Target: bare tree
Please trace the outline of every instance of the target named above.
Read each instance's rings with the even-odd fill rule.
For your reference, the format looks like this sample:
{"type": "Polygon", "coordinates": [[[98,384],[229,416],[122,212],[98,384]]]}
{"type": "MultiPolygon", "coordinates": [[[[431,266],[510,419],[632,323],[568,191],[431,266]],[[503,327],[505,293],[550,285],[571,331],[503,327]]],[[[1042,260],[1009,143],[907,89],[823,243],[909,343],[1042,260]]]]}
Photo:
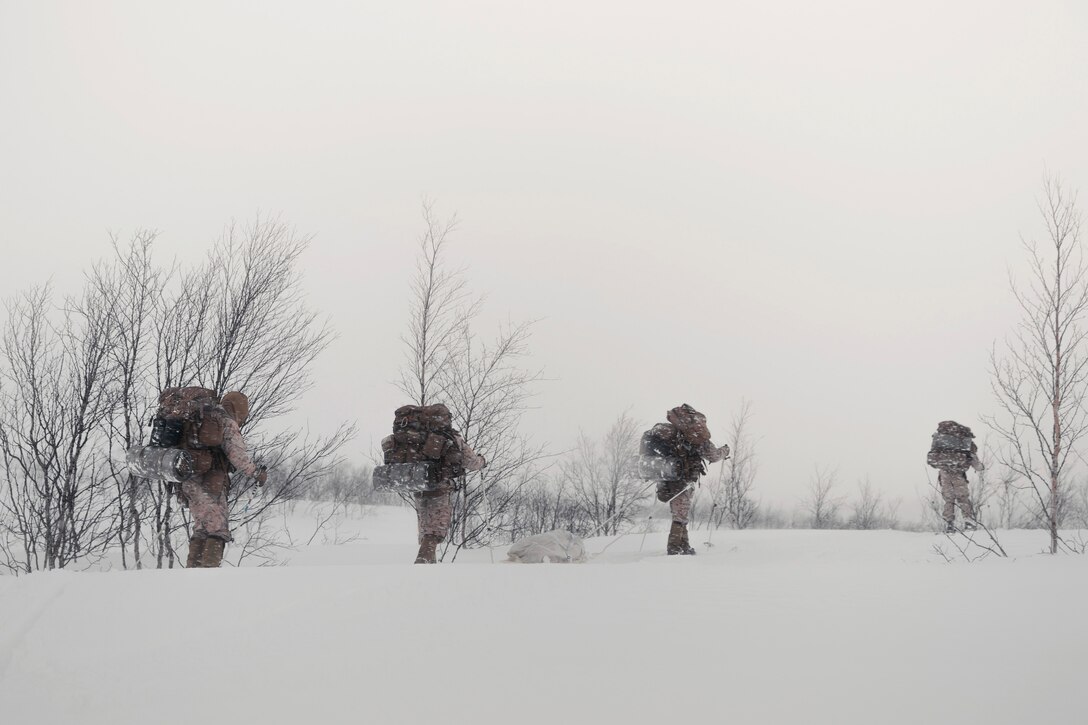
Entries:
{"type": "Polygon", "coordinates": [[[527,356],[531,322],[502,329],[493,344],[479,344],[469,327],[464,330],[460,346],[450,353],[449,363],[442,373],[444,395],[452,408],[455,424],[476,451],[487,459],[487,467],[481,471],[463,478],[454,499],[451,535],[445,543],[443,554],[452,547],[455,552],[463,547],[489,544],[494,536],[508,528],[505,522],[507,511],[520,495],[522,489],[541,475],[540,462],[547,457],[543,446],[535,445],[520,433],[519,424],[533,394],[534,385],[542,379],[542,373],[522,367],[519,362],[527,356]]]}
{"type": "MultiPolygon", "coordinates": [[[[230,224],[201,267],[179,275],[172,290],[163,294],[156,323],[155,392],[170,386],[199,384],[222,393],[232,389],[244,391],[250,402],[250,415],[243,428],[252,455],[273,469],[267,486],[260,490],[252,479],[235,475],[229,493],[232,525],[245,527],[250,521],[269,521],[268,510],[306,494],[306,489],[340,461],[338,451],[355,433],[354,425],[342,424],[328,436],[313,438],[292,430],[269,431],[268,422],[294,409],[302,395],[312,386],[311,366],[335,336],[327,323],[305,304],[299,260],[311,241],[277,219],[259,219],[245,226],[230,224]]],[[[150,483],[157,566],[172,565],[177,539],[186,540],[189,521],[174,505],[171,487],[160,482],[150,483]]],[[[257,528],[266,538],[276,531],[265,524],[257,528]]]]}
{"type": "Polygon", "coordinates": [[[613,424],[599,443],[582,434],[570,458],[559,465],[561,480],[572,496],[592,531],[605,535],[615,535],[632,520],[639,504],[644,501],[649,491],[647,483],[636,477],[630,461],[638,454],[639,431],[637,423],[624,412],[613,424]]]}
{"type": "Polygon", "coordinates": [[[1021,487],[1017,474],[1011,469],[999,463],[988,440],[979,447],[978,456],[984,467],[969,483],[969,496],[978,521],[986,520],[991,527],[1012,528],[1015,521],[1020,520],[1016,511],[1020,508],[1018,492],[1021,487]]]}
{"type": "Polygon", "coordinates": [[[832,469],[824,469],[817,467],[810,482],[808,495],[802,504],[805,510],[809,515],[812,528],[819,529],[837,528],[840,524],[840,513],[843,503],[843,498],[833,492],[836,485],[837,472],[832,469]]]}
{"type": "Polygon", "coordinates": [[[1070,492],[1069,519],[1080,529],[1088,529],[1088,481],[1082,479],[1070,492]]]}
{"type": "Polygon", "coordinates": [[[858,497],[852,503],[853,510],[849,524],[851,528],[866,530],[880,528],[881,520],[880,514],[882,506],[882,495],[874,489],[868,477],[863,481],[858,483],[858,497]]]}
{"type": "Polygon", "coordinates": [[[488,544],[501,533],[509,534],[507,515],[519,498],[521,489],[538,479],[545,450],[520,435],[518,427],[542,373],[524,368],[520,363],[527,355],[532,323],[513,324],[500,330],[493,342],[483,342],[473,327],[483,301],[470,295],[461,270],[450,268],[446,258],[450,236],[457,224],[455,217],[440,222],[429,202],[423,204],[424,231],[419,243],[419,255],[411,289],[408,332],[403,339],[408,355],[397,387],[420,405],[445,402],[453,414],[455,426],[488,463],[484,470],[461,478],[453,500],[453,519],[440,556],[458,552],[461,548],[488,544]]]}
{"type": "Polygon", "coordinates": [[[995,500],[997,505],[996,526],[1005,530],[1023,526],[1022,507],[1019,496],[1020,487],[1015,473],[1007,469],[1008,472],[1000,476],[995,485],[995,500]]]}
{"type": "Polygon", "coordinates": [[[95,264],[87,280],[87,287],[110,305],[110,343],[108,347],[108,368],[103,374],[117,402],[112,415],[106,420],[109,451],[106,461],[118,491],[118,537],[123,566],[143,567],[143,523],[151,515],[145,482],[127,473],[124,452],[141,442],[143,425],[148,415],[148,401],[154,399],[154,322],[158,314],[157,304],[171,272],[163,270],[154,263],[151,253],[158,233],[150,230],[138,230],[124,247],[116,235],[111,237],[113,256],[109,261],[95,264]]]}
{"type": "Polygon", "coordinates": [[[198,379],[221,394],[231,389],[246,392],[251,411],[243,429],[254,457],[262,460],[272,471],[268,487],[256,491],[256,481],[235,475],[229,494],[233,521],[242,524],[261,517],[266,509],[303,496],[307,487],[339,462],[338,450],[355,435],[354,425],[342,424],[327,437],[309,438],[300,431],[281,430],[270,434],[265,423],[294,409],[302,395],[312,386],[311,365],[335,337],[327,322],[306,306],[298,261],[311,241],[278,220],[258,220],[244,229],[232,224],[211,253],[203,275],[212,281],[212,312],[204,328],[196,331],[203,344],[196,357],[198,379]]]}
{"type": "Polygon", "coordinates": [[[6,335],[0,349],[0,372],[4,383],[0,400],[0,446],[5,484],[0,496],[0,547],[19,570],[59,567],[119,544],[124,564],[141,567],[147,546],[155,556],[155,566],[173,566],[176,542],[187,538],[188,518],[174,506],[171,486],[130,478],[124,465],[125,449],[144,440],[144,427],[160,390],[168,386],[200,384],[222,393],[232,388],[245,391],[252,406],[245,433],[252,452],[275,469],[266,488],[258,490],[252,480],[235,475],[229,493],[235,524],[269,520],[268,510],[303,495],[307,487],[337,462],[339,449],[355,432],[346,423],[326,437],[309,438],[300,431],[269,431],[268,421],[292,409],[311,384],[310,367],[332,338],[331,330],[306,306],[297,263],[308,242],[281,222],[260,220],[244,228],[231,225],[201,268],[187,272],[159,268],[152,260],[155,232],[138,232],[126,248],[114,240],[114,256],[91,270],[83,296],[66,301],[59,323],[51,320],[48,290],[35,290],[9,305],[6,335]],[[110,514],[103,513],[102,501],[110,501],[110,514]]]}
{"type": "Polygon", "coordinates": [[[858,483],[858,496],[851,504],[852,511],[849,522],[850,528],[864,530],[887,528],[895,528],[898,523],[898,517],[899,501],[886,501],[883,496],[872,484],[867,476],[864,480],[858,483]]]}
{"type": "Polygon", "coordinates": [[[445,386],[453,375],[448,370],[452,358],[460,352],[469,325],[481,306],[481,299],[470,297],[461,269],[450,269],[445,258],[448,240],[458,223],[455,215],[444,221],[437,219],[431,202],[424,200],[422,212],[426,228],[419,241],[419,254],[411,287],[408,333],[402,339],[407,349],[407,357],[398,387],[421,406],[445,397],[445,386]]]}
{"type": "Polygon", "coordinates": [[[14,571],[62,568],[74,562],[100,556],[115,533],[115,496],[105,459],[102,423],[111,415],[114,403],[102,372],[109,364],[111,306],[92,290],[80,298],[67,299],[56,324],[51,318],[51,293],[47,286],[28,291],[8,304],[8,321],[0,348],[0,452],[3,464],[4,485],[0,499],[0,544],[7,567],[14,571]]]}
{"type": "Polygon", "coordinates": [[[759,503],[750,495],[758,468],[754,442],[750,435],[751,401],[744,400],[733,419],[729,439],[731,457],[720,464],[718,476],[711,487],[712,505],[708,523],[718,528],[724,521],[736,529],[744,529],[752,525],[758,513],[759,503]]]}
{"type": "Polygon", "coordinates": [[[1027,283],[1012,283],[1012,289],[1021,311],[1021,319],[1000,356],[995,348],[991,356],[992,387],[1004,414],[1002,418],[992,417],[986,421],[1007,445],[1001,461],[1028,484],[1050,534],[1050,553],[1057,553],[1061,541],[1059,536],[1063,490],[1070,478],[1070,457],[1088,429],[1085,401],[1088,379],[1084,317],[1088,307],[1088,276],[1080,236],[1080,219],[1075,194],[1067,190],[1057,178],[1046,176],[1039,207],[1046,229],[1045,241],[1023,240],[1030,261],[1027,283]]]}
{"type": "Polygon", "coordinates": [[[259,220],[241,230],[232,224],[211,254],[203,272],[212,284],[214,305],[210,323],[201,329],[203,346],[196,371],[205,385],[221,393],[231,389],[244,390],[250,401],[249,425],[256,426],[263,420],[273,418],[295,409],[299,398],[312,386],[311,365],[335,337],[327,322],[306,306],[298,260],[311,241],[278,220],[259,220]]]}
{"type": "Polygon", "coordinates": [[[587,520],[582,509],[570,494],[562,477],[557,476],[553,478],[539,478],[523,488],[520,494],[513,502],[507,514],[506,519],[512,540],[557,529],[563,529],[580,536],[588,535],[593,527],[587,520]]]}
{"type": "MultiPolygon", "coordinates": [[[[154,337],[155,392],[169,387],[205,384],[200,373],[207,366],[201,362],[206,350],[206,335],[202,332],[210,326],[216,304],[217,292],[204,265],[194,269],[182,270],[172,277],[173,284],[160,290],[155,308],[154,337]]],[[[188,540],[189,523],[185,511],[176,507],[174,485],[159,481],[148,481],[144,491],[149,500],[147,525],[157,568],[172,568],[176,560],[176,545],[188,540]]],[[[149,411],[156,401],[152,398],[147,401],[149,411]]]]}

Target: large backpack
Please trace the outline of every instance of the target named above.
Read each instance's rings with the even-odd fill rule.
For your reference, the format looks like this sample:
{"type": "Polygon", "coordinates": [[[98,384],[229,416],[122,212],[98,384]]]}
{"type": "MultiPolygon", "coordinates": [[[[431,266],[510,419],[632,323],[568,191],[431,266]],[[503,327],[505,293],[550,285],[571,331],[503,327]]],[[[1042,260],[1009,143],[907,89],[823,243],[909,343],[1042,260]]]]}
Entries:
{"type": "Polygon", "coordinates": [[[640,443],[639,475],[646,480],[680,481],[695,482],[705,471],[701,456],[673,423],[658,423],[643,434],[640,443]]]}
{"type": "Polygon", "coordinates": [[[222,415],[227,415],[219,405],[217,396],[213,390],[201,387],[172,387],[163,390],[159,397],[159,406],[151,421],[149,448],[168,448],[186,451],[192,459],[194,474],[201,475],[209,471],[218,459],[225,458],[221,448],[223,441],[222,415]]]}
{"type": "Polygon", "coordinates": [[[953,421],[943,421],[938,424],[938,431],[932,435],[931,447],[927,456],[927,464],[935,469],[957,471],[966,471],[978,447],[973,441],[974,435],[968,427],[953,421]]]}
{"type": "Polygon", "coordinates": [[[127,453],[128,468],[132,475],[150,480],[161,480],[171,484],[180,483],[209,472],[218,460],[223,467],[229,467],[221,448],[223,437],[221,416],[212,412],[226,414],[219,406],[214,391],[200,387],[170,387],[160,393],[158,408],[150,421],[151,431],[148,446],[133,446],[127,453]]]}
{"type": "Polygon", "coordinates": [[[681,473],[681,463],[676,446],[677,430],[670,424],[657,424],[643,434],[640,441],[639,455],[635,463],[635,472],[640,479],[648,481],[677,481],[681,473]]]}
{"type": "Polygon", "coordinates": [[[705,416],[688,404],[684,404],[668,411],[668,419],[679,431],[685,440],[697,448],[711,440],[711,434],[707,426],[705,416]]]}
{"type": "Polygon", "coordinates": [[[671,458],[678,457],[677,444],[678,431],[673,425],[665,423],[657,423],[649,430],[643,433],[640,442],[640,455],[646,457],[671,458]]]}
{"type": "Polygon", "coordinates": [[[436,404],[425,406],[407,405],[396,409],[394,416],[393,434],[382,448],[385,465],[423,463],[428,465],[433,483],[442,483],[464,475],[462,451],[456,439],[457,433],[452,426],[452,415],[445,405],[436,404]]]}

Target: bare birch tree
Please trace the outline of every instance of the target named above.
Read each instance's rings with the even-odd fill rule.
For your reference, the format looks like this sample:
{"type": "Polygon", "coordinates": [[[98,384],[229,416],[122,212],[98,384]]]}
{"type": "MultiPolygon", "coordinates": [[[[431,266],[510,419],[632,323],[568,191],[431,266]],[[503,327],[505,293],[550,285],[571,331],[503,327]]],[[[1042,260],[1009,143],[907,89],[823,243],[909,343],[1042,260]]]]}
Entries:
{"type": "Polygon", "coordinates": [[[537,479],[541,473],[540,462],[547,456],[543,446],[535,445],[520,433],[519,425],[542,374],[519,364],[527,357],[532,323],[523,323],[502,329],[492,344],[478,343],[471,329],[466,327],[458,348],[450,352],[449,363],[443,370],[441,387],[453,413],[455,425],[478,453],[485,457],[487,465],[482,471],[463,477],[454,498],[451,534],[444,543],[443,554],[451,548],[456,553],[460,548],[490,544],[496,535],[508,533],[507,513],[525,486],[537,479]]]}
{"type": "Polygon", "coordinates": [[[571,492],[572,499],[581,510],[587,525],[592,531],[602,535],[616,535],[634,518],[640,504],[645,501],[650,491],[650,486],[636,476],[631,461],[638,453],[640,431],[637,423],[624,412],[611,426],[599,443],[582,434],[570,458],[562,462],[559,467],[562,484],[571,492]]]}
{"type": "MultiPolygon", "coordinates": [[[[339,463],[338,451],[355,433],[354,425],[342,424],[328,436],[308,438],[301,431],[269,430],[268,422],[295,409],[301,396],[312,387],[311,365],[335,337],[328,323],[306,305],[299,260],[311,241],[277,219],[258,220],[244,227],[231,224],[211,253],[203,273],[210,282],[211,307],[203,328],[191,330],[202,342],[195,359],[197,379],[220,394],[230,390],[244,391],[250,402],[250,415],[242,427],[253,457],[270,467],[269,484],[260,490],[253,479],[234,475],[228,495],[232,525],[242,525],[261,518],[268,509],[301,497],[308,486],[339,463]]],[[[198,316],[204,314],[202,288],[198,283],[194,299],[198,316]]]]}
{"type": "Polygon", "coordinates": [[[987,419],[987,423],[1007,444],[1000,460],[1027,483],[1050,535],[1050,553],[1057,553],[1062,542],[1059,533],[1065,488],[1072,481],[1071,458],[1088,429],[1085,401],[1088,379],[1084,317],[1088,307],[1088,275],[1080,235],[1080,218],[1075,195],[1056,178],[1048,175],[1044,180],[1042,196],[1038,205],[1047,232],[1044,241],[1022,240],[1030,263],[1026,282],[1012,282],[1012,289],[1022,317],[999,355],[996,346],[991,356],[992,387],[1004,415],[987,419]]]}
{"type": "Polygon", "coordinates": [[[129,474],[125,465],[125,451],[142,442],[143,427],[148,415],[148,402],[154,399],[154,322],[158,314],[157,303],[171,273],[156,266],[152,254],[157,232],[139,229],[126,246],[115,236],[111,238],[113,255],[109,261],[95,264],[87,280],[87,286],[110,305],[110,343],[108,351],[109,368],[105,375],[116,401],[112,416],[106,421],[109,447],[106,461],[118,491],[118,535],[123,566],[143,567],[143,525],[151,512],[145,482],[129,474]]]}
{"type": "Polygon", "coordinates": [[[850,504],[851,512],[849,520],[849,526],[854,529],[865,530],[888,528],[896,528],[898,521],[899,500],[887,501],[879,490],[874,487],[870,479],[867,477],[858,483],[858,496],[850,504]]]}
{"type": "Polygon", "coordinates": [[[451,378],[457,378],[448,371],[451,361],[460,351],[470,323],[480,308],[481,300],[470,296],[461,269],[450,268],[446,259],[446,249],[451,235],[458,223],[455,215],[444,221],[437,218],[431,202],[424,200],[422,212],[425,228],[420,240],[415,273],[411,285],[408,331],[402,339],[407,349],[406,360],[398,387],[419,405],[426,405],[446,396],[444,387],[451,378]]]}
{"type": "MultiPolygon", "coordinates": [[[[204,265],[194,269],[182,270],[172,277],[173,284],[160,290],[155,308],[154,327],[154,373],[156,393],[169,387],[204,385],[200,372],[206,367],[203,361],[206,337],[202,332],[210,325],[216,305],[216,291],[204,265]]],[[[147,523],[157,568],[172,568],[176,561],[175,539],[187,540],[188,521],[176,505],[174,485],[161,481],[147,481],[144,490],[149,499],[147,523]]],[[[153,398],[147,401],[149,412],[157,401],[153,398]]]]}
{"type": "Polygon", "coordinates": [[[532,386],[543,378],[540,372],[523,368],[521,363],[527,356],[532,323],[514,324],[500,330],[494,341],[485,342],[474,327],[483,300],[470,294],[460,268],[451,268],[447,258],[449,238],[457,226],[456,216],[442,222],[436,215],[431,202],[423,202],[424,231],[419,241],[419,252],[410,295],[408,330],[403,339],[407,355],[397,387],[419,405],[442,402],[450,408],[455,425],[475,451],[487,459],[485,470],[461,478],[454,496],[451,529],[438,555],[456,554],[461,548],[488,544],[508,527],[505,517],[515,504],[522,488],[536,480],[544,450],[519,434],[518,426],[533,393],[532,386]]]}
{"type": "Polygon", "coordinates": [[[975,512],[976,519],[980,522],[986,522],[989,527],[1012,528],[1014,521],[1018,520],[1017,511],[1019,504],[1019,490],[1023,488],[1015,471],[1000,463],[988,440],[979,445],[978,457],[985,468],[973,477],[969,477],[969,497],[975,512]]]}
{"type": "Polygon", "coordinates": [[[840,524],[840,513],[843,503],[843,497],[834,493],[837,474],[836,470],[817,467],[810,481],[808,497],[803,500],[803,507],[809,515],[812,528],[819,529],[837,528],[840,524]]]}
{"type": "Polygon", "coordinates": [[[111,310],[107,300],[89,290],[83,297],[67,299],[63,310],[53,311],[49,287],[38,287],[23,294],[8,304],[8,321],[0,348],[0,453],[3,465],[4,485],[0,492],[0,545],[7,568],[19,572],[61,568],[102,555],[115,533],[115,494],[106,460],[102,423],[111,415],[114,402],[103,372],[109,363],[111,310]],[[61,318],[54,323],[52,312],[57,312],[61,318]]]}
{"type": "Polygon", "coordinates": [[[716,528],[726,522],[735,529],[744,529],[750,526],[757,516],[759,505],[751,494],[758,468],[754,442],[750,433],[752,410],[751,401],[744,400],[733,419],[728,442],[731,453],[730,458],[721,462],[718,475],[711,488],[713,502],[708,523],[716,528]]]}

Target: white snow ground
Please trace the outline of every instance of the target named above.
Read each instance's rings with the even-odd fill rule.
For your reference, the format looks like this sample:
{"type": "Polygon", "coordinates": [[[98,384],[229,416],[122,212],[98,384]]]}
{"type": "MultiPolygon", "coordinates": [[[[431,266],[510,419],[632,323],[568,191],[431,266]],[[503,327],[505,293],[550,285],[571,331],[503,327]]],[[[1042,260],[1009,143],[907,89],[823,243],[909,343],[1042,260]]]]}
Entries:
{"type": "MultiPolygon", "coordinates": [[[[6,725],[102,725],[195,723],[449,723],[833,723],[838,724],[1087,722],[1084,683],[1088,668],[1088,556],[1039,555],[1047,540],[1042,531],[1000,533],[1013,558],[947,564],[933,550],[945,537],[902,532],[718,531],[696,558],[663,556],[664,533],[625,536],[586,564],[494,565],[487,550],[465,554],[452,564],[413,567],[414,523],[410,510],[379,509],[340,526],[341,536],[355,525],[365,538],[348,544],[303,546],[285,567],[155,571],[61,572],[0,578],[0,721],[6,725]]],[[[597,538],[586,545],[592,557],[612,540],[597,538]]]]}

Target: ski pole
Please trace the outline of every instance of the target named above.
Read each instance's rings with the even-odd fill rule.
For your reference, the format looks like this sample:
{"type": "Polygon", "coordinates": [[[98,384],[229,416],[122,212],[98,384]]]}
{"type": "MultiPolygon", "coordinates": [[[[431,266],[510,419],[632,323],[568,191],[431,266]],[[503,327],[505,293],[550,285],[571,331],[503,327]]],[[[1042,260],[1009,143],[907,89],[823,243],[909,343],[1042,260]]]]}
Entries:
{"type": "Polygon", "coordinates": [[[643,552],[645,541],[652,525],[653,516],[652,513],[647,517],[647,523],[644,529],[643,536],[640,544],[639,553],[643,552]]]}
{"type": "Polygon", "coordinates": [[[708,525],[709,531],[708,538],[705,544],[708,548],[713,548],[712,539],[715,528],[714,523],[714,515],[715,511],[719,504],[715,502],[712,506],[710,513],[710,517],[708,521],[708,525]]]}
{"type": "MultiPolygon", "coordinates": [[[[647,526],[644,531],[640,546],[639,553],[643,553],[645,541],[648,535],[653,516],[651,512],[647,519],[647,526]]],[[[676,494],[668,499],[665,503],[671,503],[672,500],[689,490],[694,490],[693,486],[690,482],[686,487],[676,494]]]]}

